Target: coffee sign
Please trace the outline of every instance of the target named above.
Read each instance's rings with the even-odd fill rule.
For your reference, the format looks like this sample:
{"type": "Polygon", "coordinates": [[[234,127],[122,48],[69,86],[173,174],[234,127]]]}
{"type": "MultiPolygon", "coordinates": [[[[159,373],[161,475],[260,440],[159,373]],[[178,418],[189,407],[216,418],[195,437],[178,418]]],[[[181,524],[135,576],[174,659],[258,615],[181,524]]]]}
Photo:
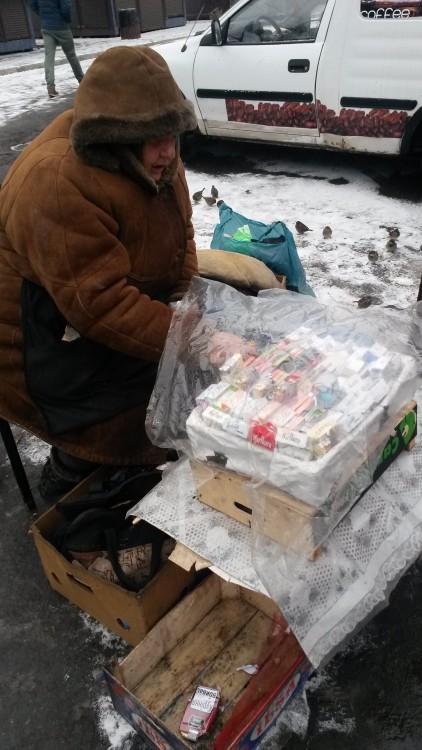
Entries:
{"type": "Polygon", "coordinates": [[[366,18],[373,19],[399,19],[412,18],[422,15],[422,0],[391,0],[389,3],[388,0],[361,0],[361,15],[366,18]]]}

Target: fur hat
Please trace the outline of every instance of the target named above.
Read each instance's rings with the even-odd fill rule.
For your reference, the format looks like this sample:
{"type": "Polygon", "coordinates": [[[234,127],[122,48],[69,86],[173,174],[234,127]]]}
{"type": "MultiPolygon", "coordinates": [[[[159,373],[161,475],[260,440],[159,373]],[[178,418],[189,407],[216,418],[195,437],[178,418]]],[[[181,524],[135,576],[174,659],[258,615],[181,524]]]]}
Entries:
{"type": "Polygon", "coordinates": [[[87,163],[114,171],[120,168],[119,150],[123,146],[132,146],[153,139],[161,139],[171,135],[177,136],[196,127],[197,122],[192,103],[183,97],[164,59],[154,49],[143,46],[122,46],[112,48],[100,54],[89,67],[77,90],[74,106],[74,119],[70,134],[72,146],[79,157],[87,163]]]}

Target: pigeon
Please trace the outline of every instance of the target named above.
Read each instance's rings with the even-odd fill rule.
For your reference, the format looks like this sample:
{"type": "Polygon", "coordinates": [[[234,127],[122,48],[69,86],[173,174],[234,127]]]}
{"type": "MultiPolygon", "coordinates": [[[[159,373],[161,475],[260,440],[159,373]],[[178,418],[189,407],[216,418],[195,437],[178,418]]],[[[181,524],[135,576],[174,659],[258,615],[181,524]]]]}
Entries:
{"type": "Polygon", "coordinates": [[[215,204],[216,202],[216,198],[212,196],[211,197],[205,196],[203,196],[204,199],[208,206],[211,206],[215,204]]]}
{"type": "Polygon", "coordinates": [[[377,297],[369,294],[361,297],[357,302],[359,308],[366,308],[370,306],[372,304],[379,304],[381,300],[377,297]]]}
{"type": "Polygon", "coordinates": [[[212,197],[217,198],[219,193],[218,194],[218,189],[213,185],[212,184],[211,191],[211,195],[212,197]]]}
{"type": "Polygon", "coordinates": [[[202,198],[203,194],[205,188],[204,188],[200,191],[195,192],[192,196],[193,201],[196,202],[200,202],[201,198],[202,198]]]}
{"type": "Polygon", "coordinates": [[[391,239],[398,239],[400,235],[400,232],[398,228],[396,227],[387,227],[387,230],[389,235],[391,239]]]}
{"type": "Polygon", "coordinates": [[[391,238],[387,241],[386,246],[387,250],[388,250],[391,252],[395,252],[397,248],[397,243],[395,239],[391,238]]]}
{"type": "Polygon", "coordinates": [[[323,232],[323,238],[326,239],[330,239],[332,235],[332,229],[328,225],[324,227],[323,232]]]}
{"type": "Polygon", "coordinates": [[[379,256],[377,251],[375,250],[369,250],[368,253],[368,258],[370,262],[375,262],[378,260],[379,256]]]}
{"type": "Polygon", "coordinates": [[[303,223],[300,221],[296,221],[295,226],[297,232],[302,235],[309,231],[313,231],[303,223]]]}

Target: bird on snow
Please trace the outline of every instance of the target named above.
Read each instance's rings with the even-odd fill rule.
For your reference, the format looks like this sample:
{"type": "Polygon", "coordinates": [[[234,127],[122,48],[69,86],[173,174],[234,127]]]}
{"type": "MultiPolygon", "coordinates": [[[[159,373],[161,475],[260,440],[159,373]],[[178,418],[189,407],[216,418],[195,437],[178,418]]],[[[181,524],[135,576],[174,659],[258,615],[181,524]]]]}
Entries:
{"type": "Polygon", "coordinates": [[[196,202],[200,202],[201,199],[203,195],[205,188],[204,188],[200,191],[195,192],[192,196],[193,201],[196,202]]]}
{"type": "Polygon", "coordinates": [[[397,243],[395,239],[391,238],[387,241],[386,246],[387,250],[388,250],[391,252],[395,252],[397,248],[397,243]]]}
{"type": "Polygon", "coordinates": [[[395,240],[399,238],[400,234],[400,232],[398,228],[396,227],[388,227],[387,230],[390,238],[395,240]]]}
{"type": "Polygon", "coordinates": [[[332,235],[332,229],[328,225],[323,228],[323,238],[326,239],[330,239],[332,235]]]}
{"type": "Polygon", "coordinates": [[[377,251],[375,250],[369,250],[368,253],[368,258],[370,262],[375,262],[378,260],[379,256],[377,251]]]}
{"type": "Polygon", "coordinates": [[[297,232],[302,235],[309,231],[313,231],[303,223],[300,221],[296,221],[295,226],[297,232]]]}
{"type": "Polygon", "coordinates": [[[212,196],[203,196],[204,199],[208,206],[211,206],[215,204],[216,202],[216,198],[212,196]]]}
{"type": "Polygon", "coordinates": [[[212,184],[211,191],[211,195],[212,197],[217,198],[219,193],[218,194],[218,189],[213,185],[212,184]]]}
{"type": "Polygon", "coordinates": [[[367,295],[363,295],[357,302],[359,308],[366,308],[370,306],[372,304],[379,304],[381,300],[377,297],[369,294],[367,295]]]}

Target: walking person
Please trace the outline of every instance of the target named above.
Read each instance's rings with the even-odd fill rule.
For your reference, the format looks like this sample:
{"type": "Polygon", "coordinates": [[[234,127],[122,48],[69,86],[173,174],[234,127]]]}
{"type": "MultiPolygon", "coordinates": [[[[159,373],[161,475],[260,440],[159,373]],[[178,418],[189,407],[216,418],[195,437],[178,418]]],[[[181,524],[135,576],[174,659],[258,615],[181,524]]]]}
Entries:
{"type": "Polygon", "coordinates": [[[71,16],[71,0],[30,0],[30,7],[40,17],[41,25],[41,31],[44,42],[45,56],[44,64],[48,95],[51,99],[58,95],[55,85],[55,55],[57,46],[61,47],[69,63],[78,82],[82,80],[84,74],[75,50],[73,35],[70,28],[71,16]]]}

